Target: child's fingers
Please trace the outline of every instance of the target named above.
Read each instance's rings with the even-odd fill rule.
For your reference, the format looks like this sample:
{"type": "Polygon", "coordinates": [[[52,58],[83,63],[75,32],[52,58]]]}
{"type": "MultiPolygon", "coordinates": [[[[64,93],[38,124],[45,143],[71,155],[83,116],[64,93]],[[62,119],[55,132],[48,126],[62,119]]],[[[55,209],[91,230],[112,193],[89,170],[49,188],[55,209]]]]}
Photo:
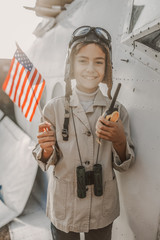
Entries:
{"type": "MultiPolygon", "coordinates": [[[[49,135],[47,136],[42,136],[38,138],[38,142],[41,148],[47,151],[47,149],[53,150],[53,146],[55,145],[56,141],[56,139],[54,135],[49,135]]],[[[46,134],[44,133],[43,133],[41,134],[46,134]]]]}
{"type": "Polygon", "coordinates": [[[53,142],[54,140],[54,143],[56,139],[52,134],[51,136],[39,137],[38,139],[39,143],[46,142],[53,142]]]}
{"type": "Polygon", "coordinates": [[[51,124],[50,123],[45,121],[45,122],[40,123],[39,126],[39,132],[43,132],[48,130],[49,128],[50,130],[51,124]]]}
{"type": "Polygon", "coordinates": [[[98,138],[107,139],[105,140],[110,140],[112,135],[111,134],[110,132],[102,131],[96,131],[96,134],[98,138]]]}
{"type": "Polygon", "coordinates": [[[44,131],[38,133],[37,136],[38,139],[51,136],[55,136],[55,132],[52,130],[44,130],[46,131],[42,130],[44,131]]]}
{"type": "Polygon", "coordinates": [[[43,149],[47,150],[48,149],[53,150],[53,146],[55,145],[55,141],[50,141],[52,142],[45,142],[39,143],[40,147],[43,149]]]}
{"type": "Polygon", "coordinates": [[[97,130],[101,130],[108,131],[113,128],[115,127],[115,123],[113,122],[111,122],[107,120],[102,117],[101,119],[101,116],[97,122],[96,127],[97,130]]]}
{"type": "Polygon", "coordinates": [[[105,126],[110,127],[114,127],[116,124],[116,122],[109,121],[104,118],[103,118],[99,121],[105,126]]]}

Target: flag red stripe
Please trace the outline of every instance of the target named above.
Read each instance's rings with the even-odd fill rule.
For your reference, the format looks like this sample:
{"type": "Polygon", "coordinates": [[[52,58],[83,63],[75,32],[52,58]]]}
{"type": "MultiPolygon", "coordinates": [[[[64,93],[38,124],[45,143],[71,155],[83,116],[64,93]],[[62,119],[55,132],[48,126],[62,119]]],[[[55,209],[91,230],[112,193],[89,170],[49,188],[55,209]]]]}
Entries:
{"type": "Polygon", "coordinates": [[[13,101],[14,103],[16,100],[17,91],[19,86],[22,75],[24,71],[24,67],[23,66],[20,72],[20,73],[16,87],[13,101]]]}
{"type": "Polygon", "coordinates": [[[34,73],[28,86],[28,87],[27,91],[25,95],[25,99],[24,99],[21,109],[22,107],[22,112],[27,101],[28,96],[31,88],[34,80],[37,74],[37,69],[35,69],[34,73]]]}
{"type": "Polygon", "coordinates": [[[12,70],[15,59],[14,57],[11,62],[11,65],[7,76],[4,83],[3,84],[2,89],[5,91],[9,81],[11,72],[12,70]]]}
{"type": "Polygon", "coordinates": [[[38,97],[36,102],[35,103],[32,113],[31,117],[30,117],[29,121],[32,121],[32,119],[34,115],[35,111],[40,99],[45,85],[45,81],[43,79],[43,83],[38,97]]]}
{"type": "Polygon", "coordinates": [[[43,90],[44,90],[45,82],[42,78],[42,77],[35,68],[23,51],[19,48],[20,49],[17,49],[11,63],[8,73],[2,86],[3,91],[7,94],[9,95],[10,99],[20,107],[27,120],[32,121],[32,119],[35,113],[37,105],[40,100],[43,90]],[[23,67],[22,65],[23,61],[24,63],[23,67]]]}
{"type": "Polygon", "coordinates": [[[15,79],[17,74],[18,68],[20,64],[19,61],[16,66],[16,67],[13,78],[12,79],[12,83],[9,94],[9,97],[11,97],[12,92],[14,84],[15,79]]]}
{"type": "Polygon", "coordinates": [[[22,89],[21,87],[21,92],[19,96],[18,106],[20,107],[21,97],[22,97],[25,85],[30,73],[29,71],[28,71],[23,82],[22,89]]]}
{"type": "Polygon", "coordinates": [[[27,117],[32,104],[34,97],[37,102],[36,96],[36,93],[38,88],[38,84],[39,84],[41,79],[41,75],[39,75],[35,88],[34,87],[33,91],[30,101],[29,105],[25,114],[25,117],[27,117]]]}

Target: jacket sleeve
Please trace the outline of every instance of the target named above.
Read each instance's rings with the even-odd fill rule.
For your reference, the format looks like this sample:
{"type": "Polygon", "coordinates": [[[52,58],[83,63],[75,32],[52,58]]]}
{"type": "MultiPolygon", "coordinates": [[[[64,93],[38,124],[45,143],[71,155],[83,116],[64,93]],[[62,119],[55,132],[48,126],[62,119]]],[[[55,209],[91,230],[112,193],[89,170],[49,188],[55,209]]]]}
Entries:
{"type": "Polygon", "coordinates": [[[57,164],[59,158],[58,155],[59,154],[57,150],[56,151],[56,147],[54,150],[52,154],[48,160],[47,162],[44,162],[42,158],[42,150],[39,144],[37,143],[35,147],[32,152],[38,164],[43,171],[47,171],[50,165],[56,165],[56,162],[57,164]]]}
{"type": "MultiPolygon", "coordinates": [[[[32,152],[34,157],[38,163],[38,164],[43,171],[49,170],[48,169],[50,165],[56,165],[61,155],[61,153],[58,147],[58,145],[55,146],[52,154],[46,162],[42,159],[42,149],[38,143],[37,143],[35,147],[32,152]]],[[[52,127],[55,131],[56,127],[55,118],[54,118],[53,103],[52,101],[49,101],[47,105],[45,106],[43,111],[44,119],[44,120],[42,119],[41,118],[41,122],[45,120],[49,122],[52,124],[52,127]]]]}
{"type": "Polygon", "coordinates": [[[114,169],[119,170],[117,171],[122,172],[128,170],[133,164],[135,160],[134,146],[132,140],[131,141],[130,131],[129,118],[128,113],[124,106],[122,105],[119,106],[120,115],[120,119],[121,119],[123,124],[126,137],[127,141],[126,150],[126,159],[123,163],[120,159],[117,153],[113,147],[112,146],[113,158],[113,165],[114,169]]]}

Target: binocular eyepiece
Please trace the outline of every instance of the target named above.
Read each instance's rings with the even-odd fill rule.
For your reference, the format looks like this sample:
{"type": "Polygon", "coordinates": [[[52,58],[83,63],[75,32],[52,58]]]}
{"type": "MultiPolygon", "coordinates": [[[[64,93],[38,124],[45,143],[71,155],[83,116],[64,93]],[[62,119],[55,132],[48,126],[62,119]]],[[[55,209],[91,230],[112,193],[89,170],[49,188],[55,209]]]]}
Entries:
{"type": "Polygon", "coordinates": [[[102,168],[101,164],[95,164],[93,167],[93,171],[85,171],[85,170],[84,166],[78,166],[76,170],[77,178],[77,196],[80,198],[85,198],[86,196],[86,186],[94,184],[94,192],[95,196],[101,196],[103,195],[102,178],[102,168]]]}

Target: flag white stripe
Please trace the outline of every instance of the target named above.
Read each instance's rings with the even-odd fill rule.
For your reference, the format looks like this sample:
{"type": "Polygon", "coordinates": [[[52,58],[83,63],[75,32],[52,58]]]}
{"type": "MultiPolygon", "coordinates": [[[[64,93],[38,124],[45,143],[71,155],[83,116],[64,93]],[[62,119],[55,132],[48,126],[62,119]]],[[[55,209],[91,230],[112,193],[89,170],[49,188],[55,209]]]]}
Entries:
{"type": "Polygon", "coordinates": [[[15,102],[18,106],[19,98],[20,94],[21,94],[23,82],[24,82],[25,76],[26,76],[28,71],[26,71],[26,68],[23,72],[20,82],[19,87],[18,86],[16,97],[15,102]]]}
{"type": "Polygon", "coordinates": [[[12,69],[10,74],[10,78],[8,82],[7,86],[5,90],[5,92],[9,95],[10,90],[12,85],[13,78],[15,71],[17,63],[17,60],[15,59],[12,69]]]}
{"type": "Polygon", "coordinates": [[[39,76],[39,74],[37,71],[36,77],[35,77],[32,85],[30,91],[29,89],[29,93],[27,99],[27,100],[23,109],[23,112],[25,116],[27,110],[30,103],[31,98],[34,93],[33,94],[34,84],[35,86],[39,76]]]}
{"type": "Polygon", "coordinates": [[[33,75],[35,70],[35,68],[33,67],[28,78],[28,80],[27,80],[24,88],[22,98],[21,96],[20,106],[22,106],[26,95],[27,90],[33,75]]]}
{"type": "MultiPolygon", "coordinates": [[[[29,120],[32,114],[36,101],[37,99],[38,101],[39,94],[41,90],[43,82],[41,82],[38,86],[37,91],[34,98],[31,106],[28,114],[27,119],[29,120]]],[[[41,77],[42,81],[43,81],[43,80],[41,77]]]]}
{"type": "Polygon", "coordinates": [[[20,72],[22,68],[22,65],[19,65],[16,76],[15,78],[13,87],[11,96],[10,97],[12,101],[14,100],[14,96],[17,84],[19,77],[20,72]]]}
{"type": "Polygon", "coordinates": [[[16,53],[13,58],[12,61],[8,74],[3,85],[3,89],[5,93],[9,95],[10,99],[21,108],[24,114],[27,119],[27,120],[32,121],[35,111],[39,101],[40,101],[41,96],[45,83],[45,82],[42,78],[42,77],[34,66],[32,67],[31,72],[21,64],[21,61],[23,61],[30,66],[30,63],[28,59],[25,55],[20,52],[16,53]]]}
{"type": "Polygon", "coordinates": [[[35,96],[37,100],[38,98],[39,94],[38,90],[39,92],[39,88],[41,88],[43,83],[43,78],[41,76],[40,83],[39,83],[35,96]]]}

